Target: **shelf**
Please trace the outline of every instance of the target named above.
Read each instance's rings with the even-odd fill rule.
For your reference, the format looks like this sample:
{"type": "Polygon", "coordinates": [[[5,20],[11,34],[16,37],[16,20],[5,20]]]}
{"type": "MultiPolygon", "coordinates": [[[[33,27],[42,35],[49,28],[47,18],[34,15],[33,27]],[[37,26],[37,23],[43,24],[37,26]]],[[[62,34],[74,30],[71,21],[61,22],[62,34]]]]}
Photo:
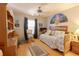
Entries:
{"type": "Polygon", "coordinates": [[[14,19],[13,15],[10,14],[13,13],[8,10],[8,6],[7,3],[3,3],[5,4],[0,4],[0,12],[1,10],[0,15],[0,29],[1,27],[0,31],[0,35],[1,33],[0,38],[0,47],[2,50],[4,54],[4,56],[13,56],[18,54],[16,54],[17,50],[17,47],[16,49],[17,45],[17,38],[14,37],[15,32],[14,31],[14,19]]]}
{"type": "Polygon", "coordinates": [[[8,22],[8,30],[13,30],[14,28],[14,24],[8,22]]]}
{"type": "Polygon", "coordinates": [[[16,46],[17,44],[17,37],[12,37],[14,38],[10,38],[7,40],[8,44],[7,42],[8,47],[12,46],[16,46]]]}
{"type": "Polygon", "coordinates": [[[7,16],[13,18],[13,17],[10,12],[11,11],[7,11],[7,16]]]}
{"type": "Polygon", "coordinates": [[[15,24],[9,20],[7,21],[11,24],[15,24]]]}
{"type": "Polygon", "coordinates": [[[15,30],[8,30],[8,34],[14,31],[15,30]]]}

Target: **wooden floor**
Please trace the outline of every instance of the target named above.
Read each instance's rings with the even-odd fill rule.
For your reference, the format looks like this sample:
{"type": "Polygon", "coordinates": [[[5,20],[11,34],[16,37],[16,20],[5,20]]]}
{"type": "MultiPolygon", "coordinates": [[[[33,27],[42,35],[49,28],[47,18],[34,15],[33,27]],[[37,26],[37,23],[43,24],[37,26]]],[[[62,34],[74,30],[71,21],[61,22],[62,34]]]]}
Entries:
{"type": "MultiPolygon", "coordinates": [[[[63,56],[63,53],[60,52],[56,50],[52,49],[42,42],[40,40],[36,39],[31,39],[34,41],[30,41],[27,43],[21,44],[18,48],[18,56],[32,56],[28,48],[31,44],[36,43],[34,44],[41,45],[47,52],[49,57],[50,56],[63,56]]],[[[66,54],[64,55],[69,56],[79,56],[79,55],[76,54],[70,51],[66,54]]]]}

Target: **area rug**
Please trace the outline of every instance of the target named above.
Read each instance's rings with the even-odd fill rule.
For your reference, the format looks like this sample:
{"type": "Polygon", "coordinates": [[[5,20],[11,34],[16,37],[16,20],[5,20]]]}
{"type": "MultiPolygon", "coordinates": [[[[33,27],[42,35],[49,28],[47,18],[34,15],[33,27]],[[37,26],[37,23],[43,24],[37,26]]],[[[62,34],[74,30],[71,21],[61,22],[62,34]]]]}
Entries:
{"type": "Polygon", "coordinates": [[[32,56],[47,56],[48,54],[46,50],[42,47],[41,46],[34,43],[29,47],[30,53],[31,51],[32,56]]]}

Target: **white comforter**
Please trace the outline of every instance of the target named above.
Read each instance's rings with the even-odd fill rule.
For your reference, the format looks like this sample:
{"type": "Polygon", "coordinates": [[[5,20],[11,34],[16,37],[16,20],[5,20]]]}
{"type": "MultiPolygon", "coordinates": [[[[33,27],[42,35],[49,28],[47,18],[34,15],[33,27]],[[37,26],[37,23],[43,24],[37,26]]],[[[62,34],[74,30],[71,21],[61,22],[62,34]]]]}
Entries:
{"type": "Polygon", "coordinates": [[[64,52],[64,38],[61,34],[61,36],[57,36],[55,35],[53,36],[45,34],[41,34],[43,35],[40,35],[40,40],[47,44],[48,46],[54,49],[58,49],[59,51],[64,52]]]}

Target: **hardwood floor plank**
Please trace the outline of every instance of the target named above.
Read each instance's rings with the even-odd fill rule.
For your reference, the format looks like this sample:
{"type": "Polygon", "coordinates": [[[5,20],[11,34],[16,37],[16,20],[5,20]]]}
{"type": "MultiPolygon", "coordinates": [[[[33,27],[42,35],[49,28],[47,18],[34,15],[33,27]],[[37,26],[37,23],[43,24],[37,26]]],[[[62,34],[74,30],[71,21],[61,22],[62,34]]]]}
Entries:
{"type": "MultiPolygon", "coordinates": [[[[31,39],[33,40],[30,39],[28,43],[21,44],[18,49],[18,56],[31,56],[30,50],[28,48],[30,45],[34,43],[35,44],[39,45],[45,49],[47,52],[49,57],[50,56],[63,56],[63,53],[60,52],[56,50],[52,49],[42,42],[38,39],[31,39]]],[[[66,56],[79,56],[79,55],[76,54],[70,51],[70,52],[67,53],[66,56]]]]}

